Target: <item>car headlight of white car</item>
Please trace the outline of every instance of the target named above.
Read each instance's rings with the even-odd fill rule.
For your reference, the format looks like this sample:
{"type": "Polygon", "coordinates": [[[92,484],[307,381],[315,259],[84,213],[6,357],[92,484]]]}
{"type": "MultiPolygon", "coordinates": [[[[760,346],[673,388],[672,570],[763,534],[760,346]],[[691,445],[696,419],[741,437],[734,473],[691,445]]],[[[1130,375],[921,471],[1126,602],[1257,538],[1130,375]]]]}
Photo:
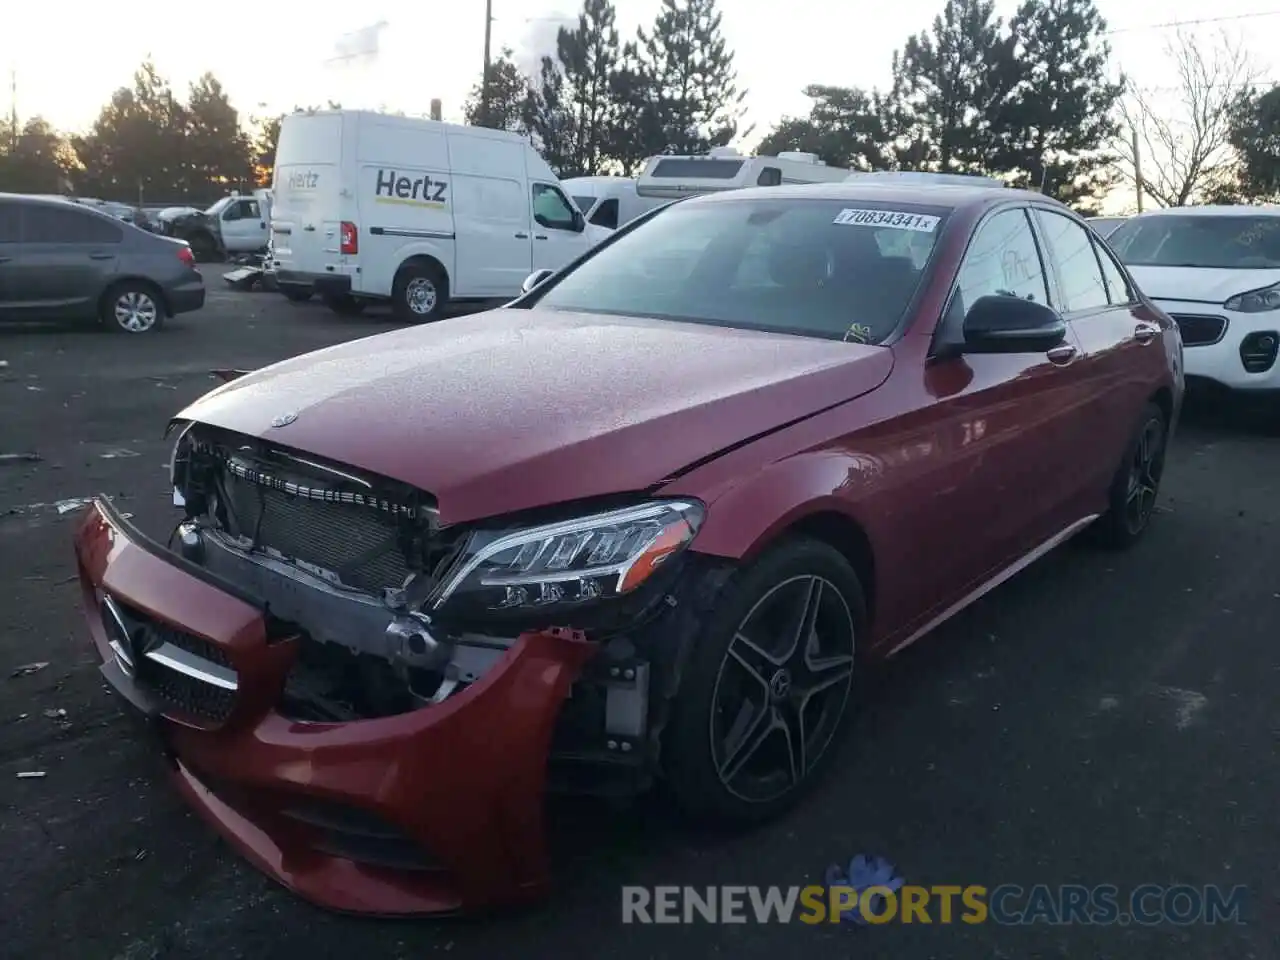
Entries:
{"type": "Polygon", "coordinates": [[[1225,309],[1236,312],[1245,313],[1259,313],[1280,310],[1280,284],[1275,284],[1268,287],[1239,294],[1228,299],[1224,305],[1225,309]]]}

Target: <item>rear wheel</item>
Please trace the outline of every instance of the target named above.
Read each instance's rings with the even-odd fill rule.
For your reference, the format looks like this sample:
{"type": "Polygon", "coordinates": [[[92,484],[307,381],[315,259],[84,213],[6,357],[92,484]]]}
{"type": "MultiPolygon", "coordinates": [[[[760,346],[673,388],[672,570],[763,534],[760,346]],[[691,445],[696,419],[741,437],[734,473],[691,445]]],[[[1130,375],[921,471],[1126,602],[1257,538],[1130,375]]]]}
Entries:
{"type": "Polygon", "coordinates": [[[152,332],[161,326],[165,318],[165,312],[162,301],[155,289],[149,285],[138,281],[126,281],[112,287],[104,296],[100,308],[100,320],[106,329],[116,332],[135,334],[152,332]]]}
{"type": "Polygon", "coordinates": [[[1168,431],[1168,424],[1163,410],[1156,403],[1148,403],[1141,414],[1140,425],[1128,447],[1111,485],[1108,510],[1089,530],[1090,539],[1102,546],[1114,549],[1124,549],[1136,543],[1146,531],[1155,507],[1164,468],[1168,431]]]}
{"type": "Polygon", "coordinates": [[[211,262],[219,259],[218,245],[211,235],[201,231],[191,235],[188,240],[194,258],[199,262],[211,262]]]}
{"type": "Polygon", "coordinates": [[[812,786],[848,725],[850,695],[854,684],[856,641],[866,625],[864,594],[855,571],[838,551],[815,540],[795,540],[779,545],[726,584],[694,644],[664,736],[662,753],[666,783],[683,809],[697,819],[730,826],[754,824],[774,817],[795,802],[812,786]]]}
{"type": "Polygon", "coordinates": [[[392,299],[395,315],[401,322],[414,323],[430,322],[440,318],[448,298],[447,281],[441,269],[429,263],[409,263],[398,271],[393,287],[392,299]]]}
{"type": "Polygon", "coordinates": [[[362,314],[366,306],[365,301],[357,299],[349,295],[341,295],[324,297],[324,302],[333,312],[343,316],[356,316],[362,314]]]}

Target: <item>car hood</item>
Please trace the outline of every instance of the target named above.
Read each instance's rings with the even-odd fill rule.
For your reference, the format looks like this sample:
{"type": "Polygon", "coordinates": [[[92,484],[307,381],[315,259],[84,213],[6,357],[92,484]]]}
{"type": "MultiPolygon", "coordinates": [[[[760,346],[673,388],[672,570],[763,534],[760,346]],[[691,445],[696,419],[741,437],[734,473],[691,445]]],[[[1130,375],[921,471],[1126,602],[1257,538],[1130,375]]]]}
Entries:
{"type": "Polygon", "coordinates": [[[1145,294],[1153,300],[1187,301],[1220,305],[1233,296],[1267,287],[1280,282],[1280,269],[1221,269],[1139,266],[1128,266],[1129,271],[1145,294]]]}
{"type": "Polygon", "coordinates": [[[883,383],[894,366],[889,348],[675,322],[517,309],[502,309],[344,343],[260,369],[213,390],[179,415],[408,483],[437,497],[442,522],[457,522],[590,497],[649,489],[694,463],[752,438],[861,395],[883,383]],[[279,428],[271,423],[288,414],[297,418],[279,428]]]}

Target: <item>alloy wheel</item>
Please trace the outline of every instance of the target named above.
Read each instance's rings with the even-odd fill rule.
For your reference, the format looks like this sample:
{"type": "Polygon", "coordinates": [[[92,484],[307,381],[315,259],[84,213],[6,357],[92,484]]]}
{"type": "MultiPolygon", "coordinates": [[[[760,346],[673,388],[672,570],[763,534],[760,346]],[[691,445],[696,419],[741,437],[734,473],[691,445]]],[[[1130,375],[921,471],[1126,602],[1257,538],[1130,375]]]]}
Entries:
{"type": "Polygon", "coordinates": [[[1164,436],[1163,423],[1153,416],[1143,427],[1135,446],[1130,468],[1125,507],[1125,520],[1130,533],[1139,533],[1146,525],[1154,509],[1163,468],[1164,436]]]}
{"type": "Polygon", "coordinates": [[[130,333],[140,333],[148,331],[155,326],[159,315],[158,306],[152,297],[142,291],[129,291],[120,295],[115,301],[114,310],[115,321],[120,328],[130,333]]]}
{"type": "Polygon", "coordinates": [[[421,316],[429,315],[435,308],[437,300],[437,293],[435,285],[429,278],[419,277],[410,281],[406,288],[405,297],[410,310],[415,314],[421,316]]]}
{"type": "Polygon", "coordinates": [[[753,606],[734,632],[714,683],[709,734],[712,758],[718,778],[726,790],[748,803],[770,803],[799,786],[829,748],[845,711],[854,672],[855,632],[852,612],[837,587],[821,576],[797,576],[776,585],[753,606]]]}

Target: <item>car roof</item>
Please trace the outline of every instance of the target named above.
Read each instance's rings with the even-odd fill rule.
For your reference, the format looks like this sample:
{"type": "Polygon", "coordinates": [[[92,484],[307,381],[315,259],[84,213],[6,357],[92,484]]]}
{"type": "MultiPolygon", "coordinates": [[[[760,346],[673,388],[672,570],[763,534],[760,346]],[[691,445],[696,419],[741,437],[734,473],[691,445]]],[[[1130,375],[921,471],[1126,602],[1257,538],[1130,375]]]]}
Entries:
{"type": "Polygon", "coordinates": [[[0,192],[0,200],[14,201],[41,204],[56,205],[56,204],[71,205],[91,210],[94,208],[78,203],[74,198],[49,195],[39,195],[8,193],[0,192]]]}
{"type": "Polygon", "coordinates": [[[1161,208],[1144,212],[1134,217],[1144,219],[1167,216],[1185,216],[1194,217],[1271,216],[1280,217],[1280,205],[1274,204],[1262,205],[1209,205],[1161,208]]]}
{"type": "Polygon", "coordinates": [[[1069,210],[1064,205],[1046,195],[1035,192],[981,184],[969,185],[937,184],[885,180],[880,182],[841,182],[742,188],[695,196],[683,202],[700,203],[714,203],[773,198],[790,199],[816,199],[849,202],[876,202],[917,204],[960,210],[966,208],[980,208],[1006,201],[1034,202],[1069,210]]]}

